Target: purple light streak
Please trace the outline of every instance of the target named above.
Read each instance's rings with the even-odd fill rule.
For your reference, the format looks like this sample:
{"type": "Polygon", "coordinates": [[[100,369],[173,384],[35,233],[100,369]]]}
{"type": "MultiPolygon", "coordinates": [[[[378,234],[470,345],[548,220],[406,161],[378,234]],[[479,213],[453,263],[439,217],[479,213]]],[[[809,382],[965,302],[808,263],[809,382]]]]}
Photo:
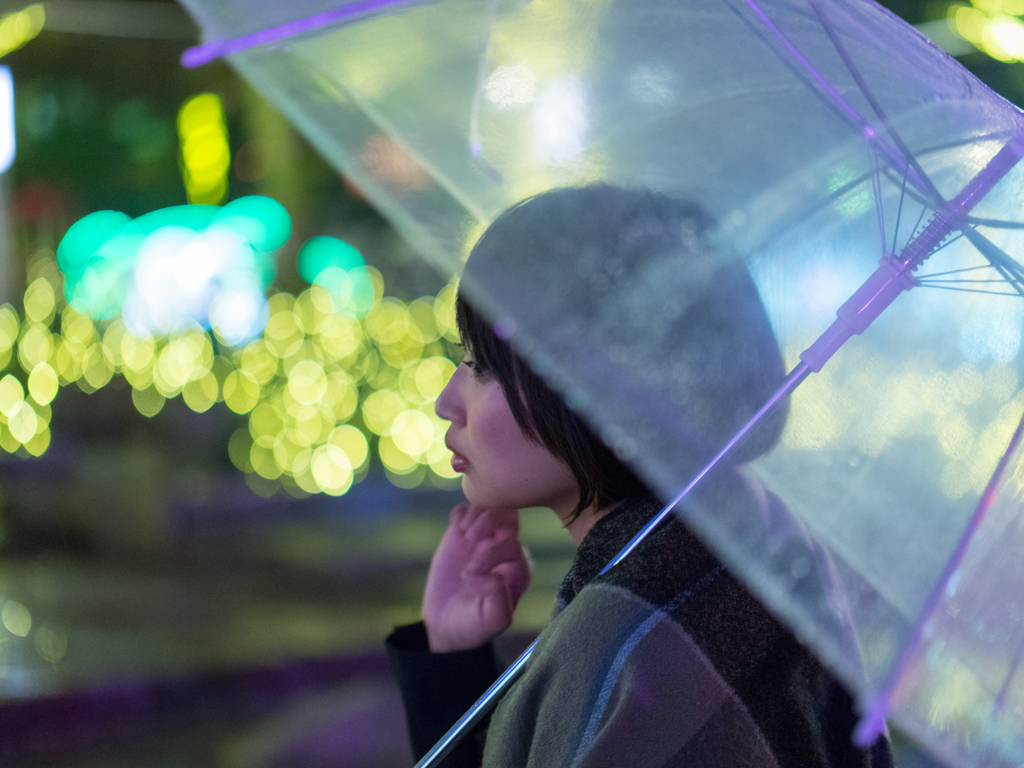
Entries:
{"type": "Polygon", "coordinates": [[[366,0],[358,2],[234,39],[214,41],[190,48],[184,51],[181,57],[181,65],[186,68],[195,68],[219,58],[257,46],[291,37],[360,15],[377,13],[386,8],[407,3],[409,0],[366,0]]]}

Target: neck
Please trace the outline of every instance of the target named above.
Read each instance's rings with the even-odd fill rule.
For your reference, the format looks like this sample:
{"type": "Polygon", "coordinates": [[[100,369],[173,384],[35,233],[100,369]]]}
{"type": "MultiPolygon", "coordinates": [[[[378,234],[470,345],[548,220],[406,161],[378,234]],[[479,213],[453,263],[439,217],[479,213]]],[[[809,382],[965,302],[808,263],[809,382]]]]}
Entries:
{"type": "Polygon", "coordinates": [[[563,525],[570,534],[575,545],[579,546],[587,534],[597,521],[617,508],[622,500],[611,503],[602,509],[596,509],[592,506],[585,509],[573,520],[568,520],[568,516],[562,517],[563,525]]]}

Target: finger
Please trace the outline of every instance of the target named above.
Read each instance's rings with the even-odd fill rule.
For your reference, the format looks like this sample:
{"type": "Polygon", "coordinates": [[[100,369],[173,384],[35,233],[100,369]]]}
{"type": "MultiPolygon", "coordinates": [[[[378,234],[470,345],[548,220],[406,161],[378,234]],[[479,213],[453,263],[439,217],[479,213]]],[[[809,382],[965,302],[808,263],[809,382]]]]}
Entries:
{"type": "Polygon", "coordinates": [[[470,505],[467,503],[463,503],[457,505],[450,510],[450,523],[455,524],[461,521],[465,514],[470,509],[470,505]]]}
{"type": "Polygon", "coordinates": [[[474,522],[465,529],[465,537],[474,543],[495,535],[498,531],[507,531],[514,535],[518,535],[518,511],[512,510],[487,508],[482,510],[476,518],[474,522]]]}
{"type": "Polygon", "coordinates": [[[465,510],[461,515],[459,523],[459,531],[463,534],[477,522],[481,515],[485,512],[487,508],[468,504],[459,506],[465,506],[465,510]]]}
{"type": "Polygon", "coordinates": [[[507,586],[514,606],[516,605],[529,586],[530,576],[530,570],[525,560],[514,560],[499,564],[491,572],[504,580],[507,586]]]}
{"type": "Polygon", "coordinates": [[[499,577],[492,575],[480,575],[472,578],[468,583],[474,590],[478,596],[477,607],[482,627],[486,629],[486,633],[490,638],[510,627],[516,603],[513,599],[507,584],[499,577]]]}
{"type": "Polygon", "coordinates": [[[525,561],[518,538],[510,534],[505,534],[495,539],[477,547],[467,566],[467,571],[476,574],[480,574],[489,572],[501,563],[517,561],[525,561]]]}

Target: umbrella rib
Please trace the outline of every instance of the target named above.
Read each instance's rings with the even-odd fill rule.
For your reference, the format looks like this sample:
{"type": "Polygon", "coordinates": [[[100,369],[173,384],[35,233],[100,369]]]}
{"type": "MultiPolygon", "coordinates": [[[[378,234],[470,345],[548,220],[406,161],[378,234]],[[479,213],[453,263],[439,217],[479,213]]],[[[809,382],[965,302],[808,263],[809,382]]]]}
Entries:
{"type": "Polygon", "coordinates": [[[897,248],[898,234],[905,196],[909,166],[904,169],[901,187],[901,191],[899,201],[897,208],[897,214],[894,231],[893,245],[891,250],[894,254],[897,248]]]}
{"type": "Polygon", "coordinates": [[[999,279],[949,279],[943,280],[923,279],[919,278],[919,283],[931,285],[942,284],[982,284],[1005,283],[1005,280],[999,279]]]}
{"type": "Polygon", "coordinates": [[[939,285],[935,285],[927,283],[923,283],[918,287],[923,287],[960,292],[1013,297],[1019,297],[1020,293],[1006,292],[998,292],[979,289],[957,288],[951,286],[939,285]]]}
{"type": "Polygon", "coordinates": [[[761,20],[828,95],[856,126],[880,148],[884,151],[890,164],[897,168],[906,168],[910,162],[915,170],[913,184],[923,186],[922,191],[932,197],[937,205],[941,204],[944,200],[907,150],[903,151],[899,147],[894,148],[874,131],[871,126],[808,61],[759,6],[755,0],[744,0],[761,20]]]}
{"type": "Polygon", "coordinates": [[[423,0],[366,0],[326,11],[233,39],[217,40],[187,49],[181,54],[181,63],[184,68],[195,68],[222,57],[268,43],[278,41],[340,22],[352,20],[355,16],[374,16],[383,13],[392,6],[420,4],[423,0]]]}
{"type": "Polygon", "coordinates": [[[994,268],[992,264],[987,264],[974,267],[958,269],[918,276],[918,280],[926,280],[930,278],[979,270],[986,269],[990,269],[994,268]]]}
{"type": "Polygon", "coordinates": [[[891,124],[887,116],[869,88],[865,80],[840,41],[834,29],[817,2],[811,0],[810,5],[825,32],[865,98],[881,121],[891,140],[895,143],[902,154],[905,163],[911,166],[924,184],[935,202],[940,202],[944,200],[938,190],[919,164],[899,134],[891,124]]]}
{"type": "Polygon", "coordinates": [[[975,217],[967,217],[967,221],[976,225],[1002,229],[1024,229],[1024,222],[1015,222],[996,219],[981,218],[975,217]]]}
{"type": "Polygon", "coordinates": [[[975,229],[971,229],[964,233],[967,238],[974,246],[992,265],[998,271],[1006,278],[1008,283],[1020,294],[1024,297],[1024,287],[1021,280],[1024,275],[1024,268],[1001,249],[975,229]]]}
{"type": "Polygon", "coordinates": [[[872,189],[875,203],[876,213],[881,240],[882,252],[886,253],[887,237],[886,239],[884,213],[882,207],[881,187],[878,156],[869,145],[869,153],[871,172],[872,189]]]}

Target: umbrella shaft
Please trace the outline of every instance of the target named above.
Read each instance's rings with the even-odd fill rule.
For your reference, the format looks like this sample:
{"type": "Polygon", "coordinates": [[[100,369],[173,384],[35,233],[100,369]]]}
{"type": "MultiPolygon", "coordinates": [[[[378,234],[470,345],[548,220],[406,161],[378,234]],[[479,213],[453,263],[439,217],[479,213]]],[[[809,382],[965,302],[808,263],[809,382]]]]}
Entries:
{"type": "Polygon", "coordinates": [[[855,334],[862,334],[887,307],[903,292],[918,284],[912,273],[939,248],[941,244],[952,232],[965,226],[970,212],[991,190],[1024,156],[1024,142],[1013,138],[997,152],[981,171],[972,179],[956,197],[941,207],[926,227],[906,245],[898,256],[884,255],[878,268],[837,311],[837,319],[799,358],[817,373],[839,348],[855,334]]]}

